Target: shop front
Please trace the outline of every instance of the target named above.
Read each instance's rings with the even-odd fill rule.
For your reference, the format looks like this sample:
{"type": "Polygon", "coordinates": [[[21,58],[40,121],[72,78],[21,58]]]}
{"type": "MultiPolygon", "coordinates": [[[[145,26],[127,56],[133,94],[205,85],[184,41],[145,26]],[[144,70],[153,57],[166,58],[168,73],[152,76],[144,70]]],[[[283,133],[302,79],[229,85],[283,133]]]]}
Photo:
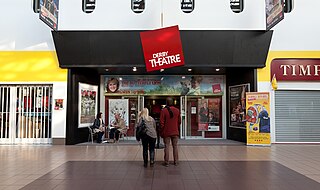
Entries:
{"type": "Polygon", "coordinates": [[[273,133],[273,138],[275,143],[320,143],[320,130],[319,126],[320,120],[320,76],[319,78],[320,70],[320,59],[295,58],[295,59],[286,58],[272,60],[271,65],[271,78],[276,79],[277,83],[277,88],[272,91],[274,115],[273,120],[274,124],[273,133]]]}
{"type": "MultiPolygon", "coordinates": [[[[112,120],[112,109],[109,102],[122,102],[126,105],[124,114],[128,128],[127,135],[134,140],[134,127],[137,121],[137,114],[143,107],[147,107],[154,118],[159,121],[159,112],[165,103],[165,98],[169,96],[174,98],[176,107],[180,109],[182,122],[180,129],[180,139],[208,139],[212,138],[229,139],[246,142],[246,132],[241,121],[236,124],[230,122],[230,105],[235,107],[236,100],[230,102],[229,93],[229,87],[247,84],[251,92],[257,91],[257,68],[264,68],[273,31],[180,31],[181,40],[185,64],[180,66],[147,72],[140,37],[140,31],[59,31],[52,34],[54,40],[60,67],[68,69],[67,127],[66,132],[66,144],[75,144],[88,141],[88,130],[86,126],[79,123],[81,114],[79,108],[79,87],[81,83],[95,86],[97,90],[97,105],[96,112],[101,111],[106,115],[105,120],[108,125],[112,120]],[[116,78],[118,82],[107,84],[110,78],[116,78]],[[194,85],[199,82],[198,88],[194,85]]],[[[244,115],[240,113],[233,113],[239,118],[244,115]]],[[[89,117],[94,118],[94,114],[89,117]]],[[[91,122],[85,124],[89,126],[91,122]]]]}
{"type": "Polygon", "coordinates": [[[227,134],[225,133],[226,123],[222,121],[226,113],[222,111],[223,103],[225,99],[225,78],[223,75],[169,76],[116,76],[108,75],[103,77],[104,91],[104,102],[105,108],[100,108],[106,112],[105,119],[109,126],[112,122],[115,114],[120,114],[127,123],[128,131],[127,135],[134,138],[134,130],[138,118],[138,114],[141,109],[145,107],[149,110],[150,114],[156,121],[159,126],[160,114],[161,110],[166,104],[166,97],[172,97],[174,101],[174,106],[180,110],[182,121],[180,128],[180,138],[185,139],[223,138],[227,134]],[[118,87],[111,88],[114,84],[118,87]]]}

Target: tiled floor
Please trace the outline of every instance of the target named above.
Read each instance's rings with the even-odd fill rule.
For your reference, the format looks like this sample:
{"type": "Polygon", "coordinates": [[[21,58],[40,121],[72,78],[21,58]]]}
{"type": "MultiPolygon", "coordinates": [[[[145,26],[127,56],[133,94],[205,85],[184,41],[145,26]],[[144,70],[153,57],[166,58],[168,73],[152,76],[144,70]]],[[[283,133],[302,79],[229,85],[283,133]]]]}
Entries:
{"type": "Polygon", "coordinates": [[[284,145],[276,144],[269,147],[255,147],[242,145],[222,144],[217,145],[193,146],[181,143],[179,150],[180,162],[179,166],[171,165],[167,168],[162,166],[163,150],[159,149],[156,153],[156,165],[152,168],[142,168],[142,146],[120,144],[107,144],[103,146],[84,145],[80,146],[0,146],[0,189],[54,189],[58,190],[67,189],[85,190],[96,189],[154,189],[211,189],[226,190],[231,189],[262,190],[320,190],[320,145],[284,145]]]}

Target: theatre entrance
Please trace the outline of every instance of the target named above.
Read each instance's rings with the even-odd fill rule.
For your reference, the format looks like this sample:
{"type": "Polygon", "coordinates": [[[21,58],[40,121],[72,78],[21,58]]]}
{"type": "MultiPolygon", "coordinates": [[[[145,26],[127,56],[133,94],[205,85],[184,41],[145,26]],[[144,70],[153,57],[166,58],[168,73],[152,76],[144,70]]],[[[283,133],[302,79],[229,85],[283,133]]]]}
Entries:
{"type": "MultiPolygon", "coordinates": [[[[174,106],[180,110],[181,115],[180,136],[181,139],[194,139],[217,138],[223,138],[222,127],[222,96],[172,96],[174,106]]],[[[123,115],[128,127],[127,138],[130,139],[135,139],[135,129],[137,122],[139,112],[145,107],[149,109],[149,115],[155,119],[158,129],[160,124],[160,114],[161,110],[166,104],[166,99],[168,96],[146,96],[137,95],[133,96],[105,96],[105,106],[106,116],[105,121],[108,123],[112,122],[112,115],[116,112],[121,112],[123,115]]]]}

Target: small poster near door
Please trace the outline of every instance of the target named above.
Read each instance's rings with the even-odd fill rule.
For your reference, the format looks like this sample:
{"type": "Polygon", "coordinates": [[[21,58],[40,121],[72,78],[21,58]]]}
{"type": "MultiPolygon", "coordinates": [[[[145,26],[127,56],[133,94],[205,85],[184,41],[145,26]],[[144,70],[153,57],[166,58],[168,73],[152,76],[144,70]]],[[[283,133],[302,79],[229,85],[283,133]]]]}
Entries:
{"type": "Polygon", "coordinates": [[[63,99],[55,99],[55,104],[54,109],[57,110],[62,110],[63,108],[63,99]]]}
{"type": "Polygon", "coordinates": [[[212,98],[210,99],[199,99],[198,102],[198,130],[201,131],[219,131],[219,129],[220,129],[218,120],[219,114],[218,108],[219,102],[215,101],[218,99],[214,99],[212,98]]]}
{"type": "Polygon", "coordinates": [[[123,118],[126,124],[126,126],[129,126],[129,110],[128,106],[129,102],[128,99],[109,99],[109,126],[114,123],[115,119],[115,115],[118,114],[119,114],[121,118],[123,118]]]}

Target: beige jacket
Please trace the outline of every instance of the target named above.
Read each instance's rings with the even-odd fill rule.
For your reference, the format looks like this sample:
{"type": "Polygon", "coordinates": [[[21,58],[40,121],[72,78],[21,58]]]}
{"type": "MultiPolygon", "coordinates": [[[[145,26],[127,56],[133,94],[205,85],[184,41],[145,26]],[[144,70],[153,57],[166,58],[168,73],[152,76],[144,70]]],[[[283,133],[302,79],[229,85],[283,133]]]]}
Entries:
{"type": "Polygon", "coordinates": [[[126,129],[126,125],[124,119],[120,118],[118,122],[116,121],[113,125],[113,127],[117,128],[119,131],[125,130],[126,129]]]}

